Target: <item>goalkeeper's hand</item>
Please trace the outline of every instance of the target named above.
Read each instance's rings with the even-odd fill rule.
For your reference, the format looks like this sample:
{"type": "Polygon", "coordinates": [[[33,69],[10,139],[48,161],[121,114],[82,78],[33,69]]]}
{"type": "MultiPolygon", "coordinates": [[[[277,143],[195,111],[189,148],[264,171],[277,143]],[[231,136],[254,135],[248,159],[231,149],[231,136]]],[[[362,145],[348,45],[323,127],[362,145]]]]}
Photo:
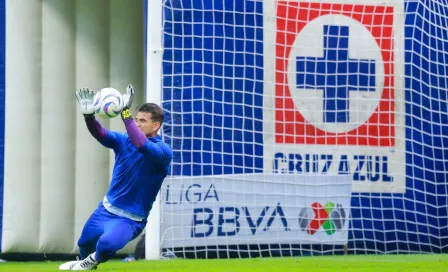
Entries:
{"type": "Polygon", "coordinates": [[[123,95],[124,105],[124,109],[130,109],[133,101],[134,95],[134,90],[132,85],[130,83],[127,87],[126,91],[127,93],[123,95]]]}
{"type": "Polygon", "coordinates": [[[93,103],[94,93],[88,88],[83,88],[78,90],[77,89],[76,94],[77,100],[80,106],[82,114],[89,116],[94,115],[95,110],[94,109],[93,103]]]}
{"type": "Polygon", "coordinates": [[[134,90],[132,85],[130,83],[127,87],[127,93],[123,95],[124,105],[124,107],[122,111],[121,112],[121,116],[123,120],[130,119],[132,119],[132,116],[129,109],[131,107],[134,95],[134,90]]]}

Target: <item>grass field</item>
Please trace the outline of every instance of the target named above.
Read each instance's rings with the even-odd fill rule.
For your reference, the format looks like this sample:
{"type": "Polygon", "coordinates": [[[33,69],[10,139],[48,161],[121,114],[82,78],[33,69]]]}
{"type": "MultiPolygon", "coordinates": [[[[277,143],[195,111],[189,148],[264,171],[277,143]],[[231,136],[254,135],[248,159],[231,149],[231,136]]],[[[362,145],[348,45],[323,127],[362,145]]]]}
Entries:
{"type": "MultiPolygon", "coordinates": [[[[448,255],[361,255],[359,256],[304,257],[288,258],[239,259],[203,260],[184,260],[180,259],[172,260],[150,261],[139,261],[127,263],[116,261],[111,261],[100,265],[96,271],[127,271],[178,272],[183,271],[200,272],[205,271],[209,272],[226,271],[267,271],[271,272],[276,271],[329,271],[333,272],[340,271],[373,271],[377,272],[392,271],[448,271],[448,255]]],[[[16,272],[21,271],[43,272],[44,271],[58,271],[59,262],[7,262],[5,263],[0,263],[0,271],[16,272]]]]}

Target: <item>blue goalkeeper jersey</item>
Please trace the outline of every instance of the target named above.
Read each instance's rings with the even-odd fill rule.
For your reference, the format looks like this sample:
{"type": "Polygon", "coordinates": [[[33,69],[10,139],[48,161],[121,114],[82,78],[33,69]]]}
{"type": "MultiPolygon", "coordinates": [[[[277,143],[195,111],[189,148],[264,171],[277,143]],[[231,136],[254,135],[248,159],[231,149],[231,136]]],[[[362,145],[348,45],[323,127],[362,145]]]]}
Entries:
{"type": "Polygon", "coordinates": [[[141,148],[137,149],[132,143],[127,133],[121,133],[107,130],[106,137],[97,140],[104,146],[113,149],[115,153],[115,162],[111,181],[109,189],[106,195],[107,201],[113,206],[138,217],[147,218],[151,210],[154,201],[168,172],[173,155],[172,150],[169,145],[163,142],[160,136],[151,138],[147,138],[145,143],[141,148]]]}

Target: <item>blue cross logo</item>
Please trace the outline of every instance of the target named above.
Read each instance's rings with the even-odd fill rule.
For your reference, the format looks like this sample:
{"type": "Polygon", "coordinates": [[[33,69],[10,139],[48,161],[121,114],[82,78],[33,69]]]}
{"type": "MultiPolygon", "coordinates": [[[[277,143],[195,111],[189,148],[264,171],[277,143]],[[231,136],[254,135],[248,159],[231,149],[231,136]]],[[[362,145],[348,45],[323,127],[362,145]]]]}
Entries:
{"type": "Polygon", "coordinates": [[[349,26],[324,25],[324,54],[323,58],[311,57],[296,57],[297,84],[297,88],[304,89],[323,89],[323,109],[324,113],[323,120],[327,123],[349,123],[349,91],[362,91],[375,92],[375,61],[367,59],[350,59],[348,54],[349,42],[349,26]]]}

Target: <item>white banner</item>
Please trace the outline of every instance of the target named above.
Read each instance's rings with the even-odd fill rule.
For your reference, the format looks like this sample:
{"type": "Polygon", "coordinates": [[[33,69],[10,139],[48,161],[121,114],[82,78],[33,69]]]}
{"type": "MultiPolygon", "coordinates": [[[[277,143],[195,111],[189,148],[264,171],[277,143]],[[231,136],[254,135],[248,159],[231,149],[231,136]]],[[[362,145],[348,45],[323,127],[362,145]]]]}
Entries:
{"type": "Polygon", "coordinates": [[[162,222],[161,226],[162,248],[216,245],[295,243],[314,244],[347,244],[351,191],[351,181],[348,175],[333,176],[264,174],[247,174],[237,175],[166,178],[162,192],[162,222]]]}

